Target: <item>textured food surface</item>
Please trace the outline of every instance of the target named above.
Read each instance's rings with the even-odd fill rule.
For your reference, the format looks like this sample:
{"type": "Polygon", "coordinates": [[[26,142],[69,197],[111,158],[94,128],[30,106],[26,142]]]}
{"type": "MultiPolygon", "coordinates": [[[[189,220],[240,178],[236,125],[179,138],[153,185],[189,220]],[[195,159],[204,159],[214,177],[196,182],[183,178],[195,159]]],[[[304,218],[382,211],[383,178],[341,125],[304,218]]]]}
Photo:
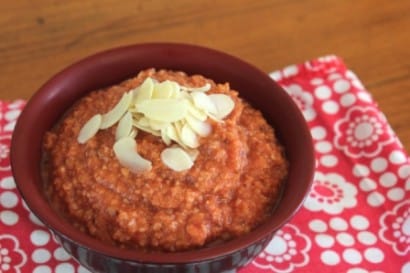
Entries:
{"type": "Polygon", "coordinates": [[[44,158],[43,171],[46,182],[45,188],[51,202],[55,209],[81,230],[105,242],[123,247],[154,251],[179,251],[201,247],[217,242],[231,239],[247,233],[266,220],[272,212],[279,195],[280,186],[287,172],[287,164],[281,147],[275,137],[273,130],[260,113],[239,97],[236,91],[231,90],[228,83],[218,84],[199,75],[189,76],[182,72],[149,69],[141,72],[136,77],[111,87],[91,92],[74,105],[56,126],[46,134],[44,141],[44,158]],[[212,134],[200,139],[199,153],[193,166],[188,170],[177,172],[169,168],[161,161],[160,155],[166,146],[159,137],[140,131],[136,137],[138,153],[152,162],[152,170],[135,174],[120,164],[114,154],[113,147],[115,140],[116,125],[100,131],[84,144],[77,143],[77,137],[82,126],[94,115],[108,112],[118,101],[124,93],[140,85],[149,76],[159,81],[172,80],[182,85],[199,87],[208,82],[212,85],[209,93],[222,93],[231,96],[235,103],[235,108],[221,123],[208,119],[212,126],[212,134]]]}

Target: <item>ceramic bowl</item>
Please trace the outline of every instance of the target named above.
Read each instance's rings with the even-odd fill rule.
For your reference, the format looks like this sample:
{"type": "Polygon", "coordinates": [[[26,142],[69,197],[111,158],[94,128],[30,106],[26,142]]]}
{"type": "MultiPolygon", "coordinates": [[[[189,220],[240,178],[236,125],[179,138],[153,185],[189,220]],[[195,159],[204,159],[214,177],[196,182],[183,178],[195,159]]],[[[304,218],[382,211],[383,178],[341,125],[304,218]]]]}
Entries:
{"type": "Polygon", "coordinates": [[[93,272],[221,272],[236,269],[249,263],[270,241],[277,230],[292,218],[301,205],[312,183],[314,168],[314,157],[310,133],[301,113],[288,94],[265,73],[251,65],[233,56],[211,49],[193,45],[166,43],[150,43],[122,47],[109,50],[88,57],[68,67],[47,81],[30,99],[17,122],[12,140],[11,156],[12,170],[18,188],[28,207],[52,232],[65,249],[81,264],[93,272]],[[57,214],[50,206],[45,196],[40,171],[43,136],[80,97],[93,90],[118,83],[136,74],[141,70],[152,67],[184,71],[189,74],[200,74],[217,82],[227,82],[257,109],[261,110],[267,120],[275,129],[278,138],[285,148],[287,158],[289,162],[289,174],[283,186],[283,193],[275,211],[267,221],[248,234],[222,244],[196,250],[173,253],[146,253],[141,251],[122,249],[105,244],[79,231],[57,214]]]}

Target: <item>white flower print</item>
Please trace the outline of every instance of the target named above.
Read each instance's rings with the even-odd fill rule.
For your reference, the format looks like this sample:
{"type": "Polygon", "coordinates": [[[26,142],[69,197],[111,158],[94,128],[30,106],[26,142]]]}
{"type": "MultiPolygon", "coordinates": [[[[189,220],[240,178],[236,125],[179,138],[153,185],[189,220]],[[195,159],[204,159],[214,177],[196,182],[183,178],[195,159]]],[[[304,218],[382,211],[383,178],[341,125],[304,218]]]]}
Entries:
{"type": "Polygon", "coordinates": [[[0,235],[0,273],[5,273],[10,272],[21,273],[20,268],[25,264],[27,259],[26,255],[19,247],[19,242],[15,237],[11,235],[6,234],[4,235],[0,235]]]}
{"type": "Polygon", "coordinates": [[[295,84],[290,84],[292,85],[286,86],[284,88],[289,94],[302,112],[304,116],[307,121],[313,121],[317,114],[313,107],[313,103],[314,99],[312,95],[308,92],[303,90],[299,85],[295,84]]]}
{"type": "Polygon", "coordinates": [[[271,270],[272,272],[285,273],[293,272],[295,268],[301,267],[309,263],[309,259],[308,253],[311,248],[311,240],[295,226],[288,223],[277,232],[272,240],[253,262],[253,265],[259,268],[271,270]]]}
{"type": "Polygon", "coordinates": [[[396,205],[393,211],[388,211],[381,216],[380,221],[382,228],[379,233],[380,238],[387,243],[393,246],[393,250],[398,254],[403,256],[410,253],[410,201],[407,200],[397,205],[396,205]]]}
{"type": "Polygon", "coordinates": [[[383,146],[394,141],[393,134],[384,116],[372,107],[352,107],[347,113],[345,117],[337,121],[334,127],[336,135],[335,136],[335,146],[349,156],[356,158],[363,156],[368,157],[372,157],[380,153],[383,146]]]}
{"type": "Polygon", "coordinates": [[[339,214],[346,208],[351,208],[356,206],[357,202],[356,196],[358,192],[357,188],[353,184],[346,181],[343,176],[335,173],[324,174],[320,172],[316,172],[314,182],[306,200],[304,203],[305,208],[311,211],[323,211],[329,214],[339,214]]]}

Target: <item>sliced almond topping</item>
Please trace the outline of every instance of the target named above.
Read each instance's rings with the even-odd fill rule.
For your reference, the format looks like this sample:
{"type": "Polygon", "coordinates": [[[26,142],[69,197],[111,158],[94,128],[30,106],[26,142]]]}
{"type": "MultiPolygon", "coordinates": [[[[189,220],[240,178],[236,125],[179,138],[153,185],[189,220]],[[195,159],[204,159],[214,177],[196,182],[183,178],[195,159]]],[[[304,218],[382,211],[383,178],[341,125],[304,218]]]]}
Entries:
{"type": "Polygon", "coordinates": [[[171,138],[168,134],[168,127],[171,127],[173,126],[171,125],[167,125],[169,126],[165,128],[161,129],[161,136],[162,140],[166,145],[170,145],[172,143],[172,139],[171,138]]]}
{"type": "Polygon", "coordinates": [[[224,118],[230,114],[234,108],[235,104],[232,98],[227,95],[223,94],[210,94],[209,97],[216,107],[217,111],[218,112],[214,114],[218,119],[222,119],[224,118]]]}
{"type": "Polygon", "coordinates": [[[181,90],[193,92],[206,92],[210,90],[211,88],[211,84],[209,83],[205,83],[205,85],[200,87],[193,87],[181,86],[181,90]]]}
{"type": "Polygon", "coordinates": [[[176,98],[177,96],[177,94],[175,94],[175,87],[171,81],[167,80],[165,81],[154,85],[154,88],[152,96],[153,99],[160,98],[166,99],[171,98],[176,98]]]}
{"type": "Polygon", "coordinates": [[[173,93],[171,97],[172,98],[180,98],[181,91],[180,86],[177,82],[173,81],[168,81],[171,83],[171,87],[173,91],[173,93]]]}
{"type": "Polygon", "coordinates": [[[189,102],[188,109],[189,114],[190,114],[196,118],[201,121],[205,121],[207,119],[208,115],[202,110],[197,108],[193,103],[189,102]]]}
{"type": "Polygon", "coordinates": [[[95,135],[98,131],[102,120],[102,116],[100,114],[96,114],[87,121],[80,130],[79,134],[78,135],[77,140],[80,144],[84,144],[86,142],[95,135]]]}
{"type": "Polygon", "coordinates": [[[199,150],[197,149],[186,149],[185,152],[190,156],[192,161],[195,161],[196,159],[199,155],[199,150]]]}
{"type": "Polygon", "coordinates": [[[144,114],[147,118],[159,121],[168,122],[174,122],[184,118],[186,114],[188,109],[188,105],[184,100],[172,99],[152,99],[143,101],[137,105],[137,111],[144,114]]]}
{"type": "Polygon", "coordinates": [[[153,79],[149,77],[144,80],[144,81],[135,91],[134,89],[134,94],[133,105],[142,101],[151,99],[153,93],[154,85],[153,79]]]}
{"type": "Polygon", "coordinates": [[[191,168],[193,164],[193,160],[191,159],[190,155],[182,149],[178,147],[170,147],[172,148],[167,148],[162,151],[161,155],[161,159],[164,164],[170,168],[175,171],[182,171],[187,170],[191,168]]]}
{"type": "Polygon", "coordinates": [[[132,98],[132,93],[125,93],[117,104],[107,113],[103,115],[102,116],[102,121],[100,127],[100,129],[105,129],[110,127],[121,119],[121,118],[128,109],[130,105],[132,98]]]}
{"type": "Polygon", "coordinates": [[[204,137],[208,136],[212,131],[212,126],[208,123],[204,121],[199,120],[195,117],[191,115],[188,114],[185,119],[194,132],[198,134],[199,136],[204,137]]]}
{"type": "Polygon", "coordinates": [[[119,140],[115,143],[113,147],[115,155],[119,161],[121,165],[127,168],[132,172],[136,173],[144,171],[149,171],[152,167],[151,162],[145,159],[138,154],[136,149],[137,145],[135,139],[128,137],[124,137],[119,140]]]}
{"type": "Polygon", "coordinates": [[[199,145],[199,141],[197,136],[191,127],[187,124],[186,124],[182,127],[181,131],[180,136],[182,142],[187,146],[191,148],[197,148],[199,145]]]}
{"type": "Polygon", "coordinates": [[[150,127],[150,120],[146,117],[142,116],[139,118],[135,118],[134,121],[134,125],[137,125],[138,124],[144,127],[150,127]]]}
{"type": "Polygon", "coordinates": [[[179,133],[177,131],[177,126],[170,125],[165,129],[164,134],[166,134],[167,137],[176,142],[179,143],[181,142],[179,135],[179,133]]]}
{"type": "Polygon", "coordinates": [[[124,94],[117,104],[108,112],[103,115],[95,115],[81,129],[77,139],[79,143],[84,143],[97,133],[98,129],[106,129],[118,122],[115,138],[114,153],[121,164],[134,172],[146,171],[152,169],[151,162],[141,157],[136,150],[137,145],[135,138],[138,132],[137,128],[153,135],[159,136],[166,145],[172,145],[173,141],[177,147],[171,147],[164,150],[161,154],[161,158],[164,164],[176,171],[189,170],[200,152],[196,149],[200,143],[200,137],[207,137],[212,131],[212,125],[205,121],[210,118],[221,123],[223,118],[230,114],[234,108],[234,102],[229,96],[222,94],[213,94],[209,95],[205,94],[212,86],[208,83],[201,87],[191,87],[181,86],[176,82],[168,80],[160,82],[148,76],[140,86],[124,94]]]}
{"type": "Polygon", "coordinates": [[[161,130],[166,128],[170,124],[169,122],[165,122],[156,120],[151,120],[153,119],[149,120],[149,124],[152,129],[154,130],[161,131],[161,130]]]}
{"type": "MultiPolygon", "coordinates": [[[[184,152],[185,152],[190,156],[192,161],[194,162],[199,155],[199,150],[197,149],[186,148],[182,148],[184,152]]],[[[172,144],[169,148],[180,148],[182,147],[176,144],[172,144]]]]}
{"type": "Polygon", "coordinates": [[[159,131],[155,130],[154,130],[149,126],[149,122],[148,125],[145,125],[145,122],[140,122],[144,119],[140,119],[139,121],[133,121],[133,125],[137,128],[148,133],[152,134],[156,136],[160,136],[161,135],[159,131]]]}
{"type": "Polygon", "coordinates": [[[182,142],[181,137],[182,127],[184,126],[184,122],[183,121],[179,121],[174,123],[173,124],[174,129],[175,127],[175,131],[177,135],[181,142],[182,142]]]}
{"type": "Polygon", "coordinates": [[[132,115],[130,112],[126,112],[119,122],[116,131],[116,140],[118,140],[123,137],[129,136],[131,132],[133,125],[132,115]]]}
{"type": "Polygon", "coordinates": [[[217,110],[216,107],[212,101],[209,97],[209,96],[202,92],[192,92],[191,95],[192,98],[195,106],[200,109],[205,111],[207,113],[217,114],[217,110]]]}
{"type": "Polygon", "coordinates": [[[129,135],[129,137],[134,138],[135,140],[135,138],[138,134],[138,130],[136,129],[132,129],[129,135]]]}
{"type": "Polygon", "coordinates": [[[178,98],[183,99],[187,99],[185,100],[191,101],[192,99],[190,93],[189,93],[186,91],[180,91],[178,95],[178,98]]]}

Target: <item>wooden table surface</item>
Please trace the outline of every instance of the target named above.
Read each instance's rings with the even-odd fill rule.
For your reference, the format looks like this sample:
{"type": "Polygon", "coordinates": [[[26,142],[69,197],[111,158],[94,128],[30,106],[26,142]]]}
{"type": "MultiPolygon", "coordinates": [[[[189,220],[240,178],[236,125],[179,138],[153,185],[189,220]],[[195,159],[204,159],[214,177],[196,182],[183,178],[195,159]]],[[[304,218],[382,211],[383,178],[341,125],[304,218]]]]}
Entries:
{"type": "Polygon", "coordinates": [[[268,72],[296,63],[331,53],[341,56],[347,64],[359,77],[377,102],[408,151],[410,147],[410,113],[408,105],[410,101],[410,1],[358,0],[329,1],[325,0],[237,0],[227,1],[221,0],[127,1],[102,0],[76,1],[50,0],[13,0],[0,3],[0,100],[28,99],[38,87],[54,74],[69,64],[89,54],[112,47],[135,43],[158,41],[182,42],[203,45],[227,52],[243,59],[268,72]]]}

